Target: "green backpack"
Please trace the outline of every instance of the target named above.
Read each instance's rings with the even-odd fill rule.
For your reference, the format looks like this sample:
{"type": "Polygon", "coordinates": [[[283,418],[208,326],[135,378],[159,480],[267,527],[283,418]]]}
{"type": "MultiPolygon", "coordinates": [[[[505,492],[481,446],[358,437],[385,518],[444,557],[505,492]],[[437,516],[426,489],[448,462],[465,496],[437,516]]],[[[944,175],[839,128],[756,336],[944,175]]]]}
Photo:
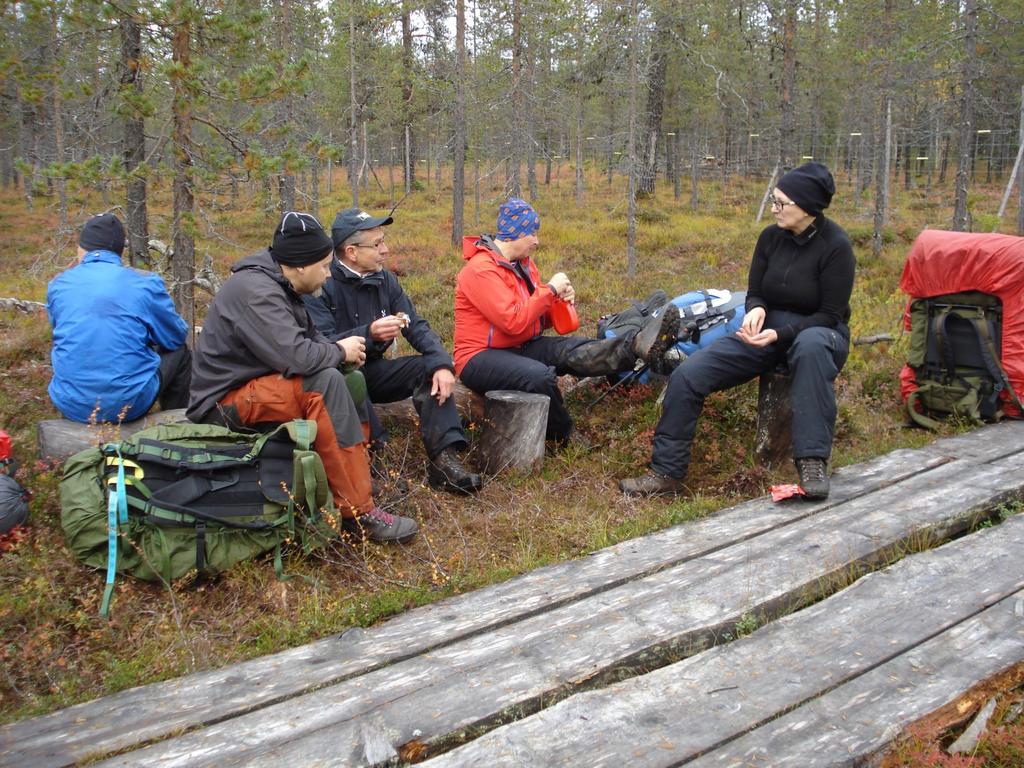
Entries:
{"type": "Polygon", "coordinates": [[[999,402],[1004,390],[1019,407],[1019,401],[1000,362],[1002,317],[1002,305],[999,297],[975,291],[912,300],[910,304],[911,336],[908,364],[913,370],[917,387],[907,399],[908,412],[914,423],[936,430],[940,424],[928,414],[953,414],[975,423],[998,420],[1003,414],[999,402]]]}
{"type": "Polygon", "coordinates": [[[314,421],[294,420],[266,434],[241,434],[217,425],[185,423],[162,425],[139,431],[127,439],[80,452],[67,460],[60,488],[63,527],[70,549],[87,564],[107,571],[107,582],[100,613],[107,616],[116,572],[143,579],[171,581],[195,569],[201,573],[219,573],[244,560],[274,549],[277,574],[281,575],[281,543],[297,541],[307,553],[338,536],[329,523],[335,520],[332,499],[321,459],[311,448],[317,427],[314,421]]]}

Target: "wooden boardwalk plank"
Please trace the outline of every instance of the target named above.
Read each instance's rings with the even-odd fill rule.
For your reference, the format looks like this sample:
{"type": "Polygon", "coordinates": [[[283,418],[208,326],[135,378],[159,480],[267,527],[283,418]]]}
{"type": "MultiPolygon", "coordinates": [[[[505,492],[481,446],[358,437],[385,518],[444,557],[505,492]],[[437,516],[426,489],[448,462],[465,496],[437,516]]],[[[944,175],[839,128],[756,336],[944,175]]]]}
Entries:
{"type": "Polygon", "coordinates": [[[898,728],[941,706],[972,685],[1024,659],[1024,624],[1019,615],[1011,622],[1024,586],[1024,517],[1018,516],[997,527],[904,560],[885,570],[868,575],[849,588],[812,607],[772,623],[745,638],[656,671],[600,690],[579,694],[522,721],[510,724],[424,764],[433,768],[456,766],[629,766],[637,768],[691,764],[705,766],[820,765],[872,753],[890,740],[898,728]]]}
{"type": "Polygon", "coordinates": [[[833,579],[846,577],[855,566],[909,540],[961,530],[974,514],[1012,496],[1024,486],[1024,455],[997,467],[954,461],[902,483],[824,510],[814,516],[555,609],[421,655],[348,681],[115,759],[103,765],[277,765],[281,760],[304,764],[329,755],[331,765],[362,764],[364,733],[369,726],[397,747],[415,738],[431,744],[461,738],[462,731],[532,711],[550,698],[616,668],[661,663],[666,654],[686,655],[704,649],[749,611],[771,615],[825,589],[833,579]],[[969,469],[973,483],[962,482],[969,469]]]}
{"type": "Polygon", "coordinates": [[[907,653],[783,717],[760,728],[687,765],[703,768],[777,765],[796,766],[820,765],[839,766],[862,766],[888,746],[905,727],[960,698],[977,685],[1024,663],[1024,591],[1020,591],[907,653]]]}
{"type": "Polygon", "coordinates": [[[368,630],[355,628],[314,643],[228,667],[129,690],[20,723],[0,727],[0,766],[63,766],[250,712],[308,691],[342,681],[614,587],[783,526],[794,524],[823,510],[928,473],[949,462],[952,452],[939,449],[928,452],[902,450],[838,471],[828,502],[773,504],[765,497],[724,510],[713,516],[610,547],[578,560],[553,565],[490,587],[417,609],[368,630]]]}

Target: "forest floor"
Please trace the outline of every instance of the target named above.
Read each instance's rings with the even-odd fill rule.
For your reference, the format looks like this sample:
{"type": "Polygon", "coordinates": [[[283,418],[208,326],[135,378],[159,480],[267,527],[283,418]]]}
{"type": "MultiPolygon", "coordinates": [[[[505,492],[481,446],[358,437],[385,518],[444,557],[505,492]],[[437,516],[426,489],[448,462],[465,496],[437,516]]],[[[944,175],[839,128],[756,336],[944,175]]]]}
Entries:
{"type": "MultiPolygon", "coordinates": [[[[153,584],[119,577],[110,621],[98,617],[103,575],[78,563],[63,543],[58,496],[59,469],[36,461],[35,424],[58,415],[48,400],[50,330],[45,314],[0,310],[0,427],[11,434],[21,482],[32,491],[30,525],[0,544],[0,722],[10,722],[124,689],[285,649],[355,626],[366,626],[405,610],[710,513],[796,479],[791,467],[768,472],[752,456],[757,383],[709,398],[701,421],[689,478],[691,493],[674,500],[623,498],[616,481],[644,469],[658,412],[656,388],[646,385],[616,390],[594,405],[606,386],[574,388],[566,399],[582,431],[600,448],[587,454],[571,450],[548,456],[539,474],[492,477],[479,497],[459,498],[432,490],[424,482],[424,453],[417,435],[403,427],[393,428],[387,455],[392,473],[390,507],[418,519],[423,534],[404,548],[339,545],[308,559],[294,552],[286,560],[287,581],[278,581],[266,559],[245,563],[214,580],[153,584]]],[[[697,213],[666,189],[640,205],[637,278],[627,279],[625,201],[595,174],[579,208],[569,178],[542,188],[534,203],[542,218],[537,259],[543,277],[564,270],[574,279],[583,333],[593,334],[597,320],[660,287],[672,295],[703,287],[743,290],[753,243],[770,218],[755,223],[764,179],[704,181],[697,213]]],[[[851,181],[842,176],[830,215],[851,233],[858,261],[851,327],[853,339],[889,333],[893,340],[855,346],[836,386],[839,408],[833,463],[839,467],[899,448],[922,446],[937,435],[906,426],[897,378],[909,346],[901,322],[905,299],[898,287],[904,257],[916,234],[926,227],[949,228],[953,188],[897,190],[882,254],[871,256],[872,200],[855,197],[851,181]]],[[[450,190],[426,188],[403,201],[387,234],[393,265],[421,314],[451,344],[453,287],[462,259],[450,244],[450,190]]],[[[0,269],[0,296],[44,302],[47,281],[74,261],[74,235],[60,233],[56,197],[37,197],[31,210],[18,192],[0,189],[0,231],[5,247],[0,269]]],[[[197,223],[197,263],[208,255],[221,278],[233,262],[268,243],[278,215],[257,197],[232,200],[225,194],[203,196],[197,223]]],[[[1021,761],[996,756],[985,762],[947,762],[927,751],[947,737],[944,732],[914,736],[899,747],[909,758],[891,765],[1021,765],[1021,761]]],[[[991,230],[1002,188],[973,187],[971,199],[977,231],[991,230]]],[[[71,228],[112,204],[95,191],[71,190],[69,200],[71,228]]],[[[169,188],[152,188],[151,235],[169,242],[169,188]]],[[[486,189],[477,226],[472,201],[467,205],[467,232],[491,231],[500,190],[486,189]]],[[[320,201],[320,219],[327,225],[350,198],[340,173],[331,192],[320,201]]],[[[390,210],[392,197],[379,189],[362,193],[363,208],[375,212],[390,210]]],[[[1007,746],[1020,756],[1024,737],[1018,707],[1007,746]]],[[[1011,234],[1016,211],[1011,207],[999,230],[1011,234]]],[[[1021,691],[1009,691],[1003,711],[1012,712],[1021,691]]],[[[943,435],[965,429],[967,425],[946,423],[943,435]]],[[[199,318],[210,298],[200,295],[199,318]]]]}

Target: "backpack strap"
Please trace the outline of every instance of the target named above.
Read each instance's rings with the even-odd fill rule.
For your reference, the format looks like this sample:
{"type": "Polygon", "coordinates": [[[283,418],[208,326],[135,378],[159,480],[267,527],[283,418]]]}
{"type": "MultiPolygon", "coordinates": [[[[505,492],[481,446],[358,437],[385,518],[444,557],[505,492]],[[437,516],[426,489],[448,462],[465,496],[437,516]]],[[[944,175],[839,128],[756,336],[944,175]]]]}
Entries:
{"type": "Polygon", "coordinates": [[[109,617],[109,609],[113,594],[118,556],[117,540],[119,525],[126,525],[128,521],[124,465],[119,448],[115,448],[118,462],[117,477],[114,490],[108,493],[108,557],[105,587],[100,608],[100,615],[105,618],[109,617]]]}
{"type": "MultiPolygon", "coordinates": [[[[1001,392],[1005,391],[1012,403],[1024,412],[1021,402],[1013,388],[1005,371],[1001,364],[989,323],[985,317],[983,309],[979,307],[967,317],[962,313],[957,316],[969,323],[975,334],[981,357],[990,376],[995,381],[991,405],[982,404],[982,411],[986,416],[993,417],[998,413],[998,399],[1001,392]]],[[[945,331],[951,310],[948,308],[936,316],[936,333],[937,349],[946,366],[947,374],[951,379],[955,377],[955,362],[951,348],[945,349],[945,331]]]]}
{"type": "Polygon", "coordinates": [[[924,415],[924,409],[918,410],[917,406],[922,394],[935,385],[934,381],[924,381],[919,384],[917,388],[908,396],[906,404],[907,410],[910,417],[913,422],[922,427],[932,430],[938,430],[941,426],[939,422],[924,415]]]}
{"type": "Polygon", "coordinates": [[[172,468],[187,468],[196,465],[204,470],[214,470],[235,467],[239,465],[252,463],[253,451],[248,445],[232,446],[224,446],[223,450],[212,449],[208,446],[197,447],[155,440],[148,438],[140,438],[134,452],[135,456],[144,456],[150,461],[172,468]]]}

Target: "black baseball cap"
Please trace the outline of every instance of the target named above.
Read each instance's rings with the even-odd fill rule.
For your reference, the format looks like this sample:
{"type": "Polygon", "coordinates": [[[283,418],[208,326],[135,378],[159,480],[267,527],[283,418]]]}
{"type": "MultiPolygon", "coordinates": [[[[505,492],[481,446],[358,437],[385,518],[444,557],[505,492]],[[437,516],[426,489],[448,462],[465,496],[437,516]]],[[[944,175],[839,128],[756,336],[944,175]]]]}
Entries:
{"type": "Polygon", "coordinates": [[[393,217],[389,215],[384,217],[374,217],[359,208],[350,208],[341,211],[337,214],[332,226],[331,233],[333,245],[336,249],[355,232],[393,224],[393,217]]]}

